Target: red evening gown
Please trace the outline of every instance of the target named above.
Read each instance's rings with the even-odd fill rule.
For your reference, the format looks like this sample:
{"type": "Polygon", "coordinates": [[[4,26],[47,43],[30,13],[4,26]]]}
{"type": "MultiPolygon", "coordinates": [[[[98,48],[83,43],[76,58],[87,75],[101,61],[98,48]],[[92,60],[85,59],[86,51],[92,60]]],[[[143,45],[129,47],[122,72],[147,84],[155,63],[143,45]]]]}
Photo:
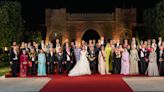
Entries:
{"type": "Polygon", "coordinates": [[[20,76],[22,77],[26,77],[27,76],[28,68],[28,55],[26,55],[22,54],[21,56],[20,54],[20,76]]]}

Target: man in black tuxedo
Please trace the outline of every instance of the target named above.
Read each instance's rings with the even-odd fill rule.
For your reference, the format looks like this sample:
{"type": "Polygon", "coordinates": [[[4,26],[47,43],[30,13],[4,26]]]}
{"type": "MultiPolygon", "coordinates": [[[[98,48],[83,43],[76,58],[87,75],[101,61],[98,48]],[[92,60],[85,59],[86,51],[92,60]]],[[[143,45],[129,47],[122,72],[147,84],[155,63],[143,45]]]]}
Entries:
{"type": "Polygon", "coordinates": [[[17,47],[18,46],[14,45],[12,50],[10,52],[10,62],[12,75],[13,77],[17,77],[18,61],[19,60],[18,56],[17,47]]]}
{"type": "Polygon", "coordinates": [[[139,73],[141,74],[145,74],[147,68],[146,63],[148,60],[148,53],[146,49],[145,50],[145,45],[143,44],[141,48],[140,50],[139,48],[139,52],[138,52],[140,60],[139,63],[139,73]]]}
{"type": "Polygon", "coordinates": [[[72,68],[73,64],[73,50],[71,50],[71,47],[70,47],[68,42],[66,42],[65,45],[63,52],[64,50],[64,56],[66,63],[66,68],[68,74],[69,72],[72,68]]]}
{"type": "Polygon", "coordinates": [[[48,73],[50,74],[54,74],[54,69],[55,65],[54,67],[55,63],[55,56],[54,49],[52,48],[50,48],[50,52],[48,53],[47,60],[47,65],[48,73]]]}

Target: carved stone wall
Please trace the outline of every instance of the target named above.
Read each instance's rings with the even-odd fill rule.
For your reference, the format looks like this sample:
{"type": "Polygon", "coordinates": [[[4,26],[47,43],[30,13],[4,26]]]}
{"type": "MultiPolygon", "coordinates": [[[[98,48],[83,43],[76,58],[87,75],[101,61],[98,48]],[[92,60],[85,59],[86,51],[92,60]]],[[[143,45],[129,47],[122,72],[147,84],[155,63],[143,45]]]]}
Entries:
{"type": "MultiPolygon", "coordinates": [[[[66,9],[46,9],[45,13],[46,17],[46,26],[47,30],[46,37],[46,41],[50,41],[53,40],[54,36],[59,37],[57,36],[61,36],[62,38],[62,43],[64,43],[66,39],[67,40],[76,39],[80,43],[84,34],[87,30],[92,29],[96,31],[99,35],[100,37],[102,36],[108,39],[108,38],[116,40],[120,40],[122,39],[121,36],[126,36],[124,35],[127,31],[126,30],[132,30],[132,28],[136,26],[136,10],[135,8],[127,9],[116,8],[114,12],[110,14],[110,13],[69,13],[66,12],[66,9]]],[[[128,31],[128,32],[132,32],[130,31],[128,31]]],[[[132,33],[128,33],[130,34],[132,33]]]]}

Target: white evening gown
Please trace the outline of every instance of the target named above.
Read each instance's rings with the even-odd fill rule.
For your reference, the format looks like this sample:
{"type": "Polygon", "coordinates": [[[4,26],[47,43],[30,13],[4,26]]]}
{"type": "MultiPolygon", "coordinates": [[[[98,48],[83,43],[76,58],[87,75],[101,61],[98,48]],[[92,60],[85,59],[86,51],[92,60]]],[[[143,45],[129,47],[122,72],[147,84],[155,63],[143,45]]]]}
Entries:
{"type": "Polygon", "coordinates": [[[149,76],[159,76],[159,73],[157,63],[157,56],[155,51],[151,52],[150,51],[149,58],[148,68],[147,71],[149,76]]]}
{"type": "Polygon", "coordinates": [[[99,51],[99,55],[98,60],[99,58],[98,70],[101,75],[104,75],[106,71],[108,71],[106,67],[106,63],[104,57],[105,55],[106,57],[105,52],[103,52],[99,51]],[[102,56],[102,54],[103,54],[103,55],[102,56]]]}
{"type": "Polygon", "coordinates": [[[87,55],[87,51],[81,51],[80,59],[69,73],[68,76],[77,76],[86,75],[90,75],[91,74],[90,65],[88,60],[86,56],[87,55]]]}

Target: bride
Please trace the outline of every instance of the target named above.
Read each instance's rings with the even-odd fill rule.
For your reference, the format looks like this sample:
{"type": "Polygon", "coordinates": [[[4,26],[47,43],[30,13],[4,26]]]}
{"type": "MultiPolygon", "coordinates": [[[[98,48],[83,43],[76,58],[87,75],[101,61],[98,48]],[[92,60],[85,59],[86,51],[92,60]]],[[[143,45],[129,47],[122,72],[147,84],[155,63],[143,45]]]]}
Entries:
{"type": "Polygon", "coordinates": [[[82,45],[81,56],[80,54],[80,59],[69,73],[68,76],[75,76],[86,75],[90,75],[91,73],[89,62],[87,58],[87,51],[85,47],[83,46],[82,45]]]}

